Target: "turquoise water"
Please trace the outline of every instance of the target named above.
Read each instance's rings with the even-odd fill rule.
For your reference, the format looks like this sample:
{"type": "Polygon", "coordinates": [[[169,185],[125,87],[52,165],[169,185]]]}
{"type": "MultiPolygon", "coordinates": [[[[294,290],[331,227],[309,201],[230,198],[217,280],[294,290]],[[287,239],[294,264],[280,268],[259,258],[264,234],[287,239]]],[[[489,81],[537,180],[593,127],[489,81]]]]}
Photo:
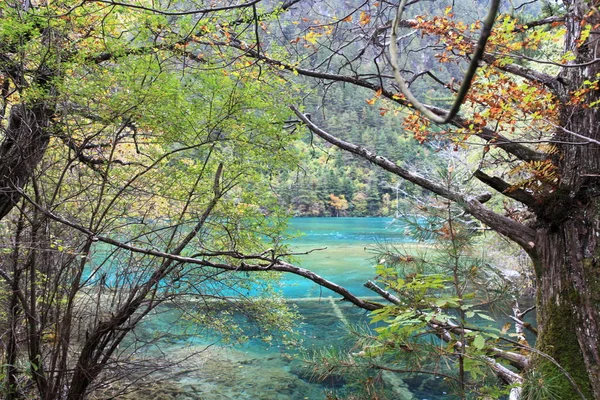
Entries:
{"type": "MultiPolygon", "coordinates": [[[[374,294],[363,286],[366,281],[374,277],[375,255],[370,248],[380,243],[392,243],[400,245],[409,241],[404,234],[404,230],[396,225],[392,225],[393,218],[356,218],[348,217],[334,218],[310,217],[292,219],[290,225],[290,232],[299,232],[303,234],[292,241],[292,248],[299,253],[319,249],[308,254],[296,256],[297,264],[345,287],[360,296],[370,296],[374,294]]],[[[336,294],[300,277],[288,275],[284,279],[283,293],[287,298],[330,296],[336,294]]]]}
{"type": "MultiPolygon", "coordinates": [[[[177,310],[164,310],[142,326],[137,333],[147,337],[158,331],[167,331],[167,340],[161,341],[160,356],[166,359],[189,358],[176,369],[185,373],[176,374],[177,379],[168,381],[180,385],[191,397],[205,400],[230,399],[255,399],[310,400],[324,399],[326,394],[333,391],[344,394],[344,381],[314,382],[301,355],[317,349],[350,344],[343,322],[349,321],[354,324],[367,323],[368,314],[346,302],[340,302],[338,295],[307,280],[293,275],[285,275],[281,287],[282,292],[297,308],[303,319],[297,327],[296,346],[286,346],[280,338],[268,343],[258,339],[251,339],[242,344],[228,346],[198,326],[190,326],[184,331],[176,323],[181,317],[177,310]]],[[[310,270],[347,288],[359,296],[374,296],[363,284],[374,277],[375,254],[368,247],[385,242],[400,245],[408,243],[402,229],[390,225],[392,218],[296,218],[291,220],[290,231],[303,233],[291,243],[293,251],[298,253],[313,252],[295,257],[294,263],[310,270]]],[[[414,396],[397,395],[395,399],[402,400],[450,398],[443,395],[437,397],[419,381],[410,385],[414,396]]],[[[400,379],[389,377],[401,392],[407,388],[400,379]]],[[[437,383],[431,380],[426,386],[432,387],[437,383]]]]}

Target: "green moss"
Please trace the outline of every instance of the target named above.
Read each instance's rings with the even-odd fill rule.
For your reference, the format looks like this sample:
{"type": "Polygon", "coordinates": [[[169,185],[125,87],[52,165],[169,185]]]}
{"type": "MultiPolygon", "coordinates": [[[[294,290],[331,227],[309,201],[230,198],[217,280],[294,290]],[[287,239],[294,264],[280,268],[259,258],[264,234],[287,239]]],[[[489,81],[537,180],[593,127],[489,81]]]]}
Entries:
{"type": "Polygon", "coordinates": [[[600,279],[595,278],[599,276],[600,270],[600,266],[594,261],[600,259],[600,246],[596,249],[594,257],[586,258],[583,261],[584,274],[587,278],[588,285],[592,285],[589,291],[592,297],[592,302],[596,307],[600,307],[600,279]]]}
{"type": "MultiPolygon", "coordinates": [[[[571,376],[585,396],[589,399],[593,398],[587,373],[575,331],[576,322],[568,305],[579,296],[575,293],[571,293],[571,298],[562,300],[561,306],[551,302],[545,306],[546,325],[538,340],[538,346],[539,350],[553,357],[571,376]]],[[[575,393],[573,386],[560,370],[553,364],[541,356],[534,358],[534,366],[537,382],[530,382],[529,384],[538,386],[544,382],[551,386],[552,398],[549,394],[541,399],[572,399],[575,393]]]]}

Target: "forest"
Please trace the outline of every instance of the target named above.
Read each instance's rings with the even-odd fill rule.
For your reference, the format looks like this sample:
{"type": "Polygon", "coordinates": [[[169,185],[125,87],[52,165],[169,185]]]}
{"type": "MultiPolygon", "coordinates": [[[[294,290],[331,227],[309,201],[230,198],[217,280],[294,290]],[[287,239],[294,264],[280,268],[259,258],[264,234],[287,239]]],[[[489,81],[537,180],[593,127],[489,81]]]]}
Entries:
{"type": "Polygon", "coordinates": [[[435,376],[456,399],[600,399],[600,57],[600,13],[598,0],[458,1],[247,0],[4,0],[0,7],[0,397],[8,399],[110,399],[133,395],[178,361],[145,355],[149,348],[161,350],[169,334],[157,329],[149,339],[139,333],[154,315],[177,309],[186,325],[248,340],[241,318],[256,328],[265,341],[294,331],[301,317],[278,290],[285,276],[293,275],[315,283],[368,315],[370,326],[344,326],[353,340],[352,350],[335,349],[306,355],[311,380],[352,382],[351,391],[323,393],[324,399],[393,399],[395,377],[435,376]],[[358,296],[351,290],[296,263],[298,255],[290,246],[289,218],[310,217],[401,217],[420,245],[406,251],[380,243],[372,278],[364,283],[374,296],[358,296]],[[495,321],[494,308],[512,310],[504,326],[484,328],[480,321],[495,321]],[[536,304],[524,309],[518,304],[526,285],[536,304]],[[518,264],[528,283],[512,280],[507,272],[518,264]]]}

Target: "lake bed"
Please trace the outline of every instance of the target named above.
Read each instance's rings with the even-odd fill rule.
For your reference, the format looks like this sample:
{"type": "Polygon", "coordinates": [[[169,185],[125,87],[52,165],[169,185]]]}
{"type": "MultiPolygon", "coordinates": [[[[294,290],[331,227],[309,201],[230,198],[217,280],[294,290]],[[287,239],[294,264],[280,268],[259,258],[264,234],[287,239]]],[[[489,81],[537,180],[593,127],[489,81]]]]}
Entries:
{"type": "MultiPolygon", "coordinates": [[[[335,346],[348,348],[350,342],[344,323],[368,325],[368,313],[347,302],[340,301],[340,296],[306,279],[289,274],[282,278],[280,290],[301,316],[294,338],[296,344],[290,345],[278,340],[268,342],[251,337],[247,342],[227,345],[208,333],[194,332],[194,326],[183,332],[176,325],[177,314],[157,315],[141,326],[140,334],[149,335],[158,331],[173,331],[172,339],[166,344],[162,341],[157,355],[171,361],[187,357],[186,361],[170,369],[166,382],[180,386],[182,391],[172,398],[213,400],[224,399],[270,399],[311,400],[324,399],[328,393],[345,393],[344,381],[315,382],[303,357],[314,350],[335,346]]],[[[363,286],[366,281],[375,277],[374,266],[377,262],[373,247],[383,243],[411,247],[417,245],[408,239],[403,228],[393,224],[393,218],[292,218],[289,231],[300,233],[290,244],[294,253],[299,253],[292,261],[346,288],[360,297],[373,297],[374,293],[363,286]]],[[[438,399],[449,397],[438,397],[414,385],[412,395],[402,380],[394,377],[398,392],[397,400],[438,399]]]]}

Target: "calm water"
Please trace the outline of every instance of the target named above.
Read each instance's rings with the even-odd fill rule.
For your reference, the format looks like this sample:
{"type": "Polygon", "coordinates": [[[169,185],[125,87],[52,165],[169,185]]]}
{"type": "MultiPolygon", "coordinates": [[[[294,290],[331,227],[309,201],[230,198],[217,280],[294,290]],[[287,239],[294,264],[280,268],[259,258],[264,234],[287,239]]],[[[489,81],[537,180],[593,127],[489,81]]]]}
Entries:
{"type": "MultiPolygon", "coordinates": [[[[361,296],[370,296],[374,294],[363,286],[366,281],[374,277],[374,253],[368,249],[378,243],[393,243],[397,244],[408,243],[402,229],[392,225],[393,218],[353,218],[349,217],[335,218],[295,218],[291,220],[290,231],[303,233],[293,241],[293,249],[298,252],[305,252],[315,249],[326,248],[308,254],[296,256],[297,264],[314,272],[349,289],[354,293],[361,296]]],[[[289,275],[285,277],[283,292],[286,297],[294,298],[328,296],[336,294],[300,277],[289,275]]]]}
{"type": "MultiPolygon", "coordinates": [[[[142,326],[140,333],[150,335],[156,331],[172,329],[172,337],[161,347],[162,357],[169,359],[199,353],[178,367],[183,372],[169,382],[181,385],[189,396],[180,398],[194,398],[206,400],[235,399],[253,399],[311,400],[323,399],[328,391],[344,392],[343,382],[328,382],[321,384],[312,381],[302,360],[293,347],[285,346],[279,341],[267,344],[259,340],[251,340],[242,345],[228,346],[218,343],[207,342],[207,336],[182,331],[175,327],[176,311],[166,311],[142,326]]],[[[408,243],[401,230],[390,226],[392,218],[296,218],[291,221],[291,230],[304,233],[292,242],[294,251],[301,253],[318,248],[326,249],[295,257],[295,263],[339,284],[362,296],[373,296],[372,292],[363,287],[364,282],[374,277],[374,254],[368,250],[369,246],[384,242],[399,244],[408,243]]],[[[285,296],[295,303],[304,319],[298,329],[298,338],[306,351],[326,347],[343,345],[346,332],[342,324],[343,320],[349,320],[356,324],[367,320],[367,314],[346,302],[337,301],[339,296],[302,278],[289,275],[284,278],[282,289],[285,296]]],[[[395,400],[449,398],[442,395],[437,397],[428,389],[436,385],[434,380],[425,385],[420,382],[413,382],[410,389],[414,395],[406,395],[406,385],[396,377],[387,377],[399,388],[395,400]]]]}

